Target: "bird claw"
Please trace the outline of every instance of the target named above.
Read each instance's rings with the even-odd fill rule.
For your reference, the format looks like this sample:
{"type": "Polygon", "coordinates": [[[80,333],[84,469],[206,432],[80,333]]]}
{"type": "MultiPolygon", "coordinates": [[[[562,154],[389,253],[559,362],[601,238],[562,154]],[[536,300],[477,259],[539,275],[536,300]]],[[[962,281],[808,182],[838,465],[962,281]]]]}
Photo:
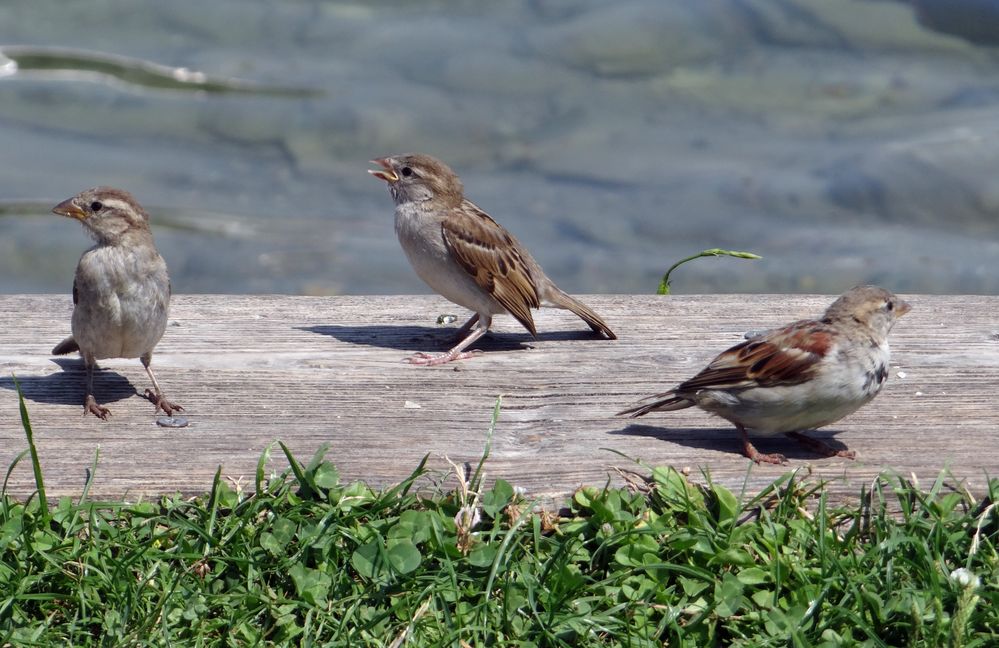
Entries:
{"type": "Polygon", "coordinates": [[[761,453],[757,452],[755,455],[748,457],[757,464],[764,463],[779,465],[787,465],[788,461],[784,455],[777,453],[761,453]]]}
{"type": "Polygon", "coordinates": [[[177,411],[184,411],[184,409],[181,405],[174,404],[169,401],[160,394],[158,394],[149,389],[146,389],[144,396],[155,405],[154,415],[155,414],[162,410],[166,416],[172,416],[173,413],[177,411]]]}
{"type": "Polygon", "coordinates": [[[96,400],[92,395],[88,395],[85,400],[84,407],[84,416],[91,413],[102,420],[107,420],[111,413],[109,409],[97,403],[96,400]]]}
{"type": "Polygon", "coordinates": [[[748,458],[758,464],[765,463],[777,465],[787,465],[787,460],[784,455],[777,453],[760,453],[750,441],[743,428],[740,428],[743,438],[743,454],[748,458]]]}

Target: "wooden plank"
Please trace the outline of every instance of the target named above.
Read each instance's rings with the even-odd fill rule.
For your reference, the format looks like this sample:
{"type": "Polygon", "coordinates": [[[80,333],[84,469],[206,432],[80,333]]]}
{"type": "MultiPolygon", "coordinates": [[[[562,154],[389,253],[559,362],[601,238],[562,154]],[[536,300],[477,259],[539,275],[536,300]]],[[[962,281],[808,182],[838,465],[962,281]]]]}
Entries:
{"type": "MultiPolygon", "coordinates": [[[[500,317],[481,357],[437,368],[416,367],[401,362],[410,352],[446,350],[452,331],[433,324],[439,313],[466,314],[442,299],[428,296],[332,297],[175,295],[169,327],[152,363],[168,397],[185,406],[192,425],[182,430],[157,427],[150,403],[136,395],[148,382],[138,360],[107,360],[97,382],[98,399],[113,410],[109,422],[82,416],[82,368],[78,359],[52,358],[48,351],[69,332],[69,296],[0,295],[0,464],[6,467],[25,446],[11,374],[16,374],[25,393],[50,496],[78,496],[98,446],[101,459],[91,491],[94,498],[147,497],[169,492],[200,493],[208,490],[216,467],[251,490],[256,462],[266,445],[281,439],[304,461],[323,443],[344,477],[384,486],[406,477],[427,452],[435,469],[445,470],[444,454],[457,462],[478,460],[497,395],[503,395],[503,406],[486,469],[489,479],[502,477],[544,501],[558,501],[582,484],[603,485],[625,461],[611,449],[648,464],[707,469],[715,480],[736,490],[761,488],[787,469],[751,465],[739,454],[736,433],[727,423],[694,409],[627,420],[612,415],[635,400],[689,377],[722,349],[740,340],[744,332],[820,313],[833,297],[792,295],[585,296],[620,335],[617,341],[598,340],[570,313],[544,308],[537,317],[540,339],[534,341],[510,317],[500,317]]],[[[832,427],[836,440],[858,452],[858,461],[818,458],[788,439],[760,440],[760,451],[782,451],[797,466],[829,481],[833,496],[852,495],[884,469],[929,482],[946,469],[976,492],[999,471],[999,298],[992,296],[906,296],[915,307],[894,330],[892,368],[886,390],[870,405],[832,427]]],[[[7,491],[23,498],[34,490],[29,461],[22,461],[12,472],[7,491]]],[[[267,467],[276,473],[287,467],[279,451],[267,467]]]]}

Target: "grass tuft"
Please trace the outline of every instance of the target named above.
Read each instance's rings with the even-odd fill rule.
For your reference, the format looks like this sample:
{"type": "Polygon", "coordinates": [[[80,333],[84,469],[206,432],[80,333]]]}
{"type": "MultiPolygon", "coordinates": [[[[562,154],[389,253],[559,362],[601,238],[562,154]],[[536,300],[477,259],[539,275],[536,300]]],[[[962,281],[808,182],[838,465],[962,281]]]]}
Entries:
{"type": "Polygon", "coordinates": [[[580,487],[561,511],[536,510],[508,481],[485,479],[485,464],[452,468],[458,487],[448,488],[421,463],[405,481],[384,490],[342,480],[322,449],[304,466],[283,446],[291,468],[266,476],[261,459],[252,494],[216,475],[206,496],[133,503],[62,499],[45,515],[41,496],[22,503],[0,492],[0,645],[141,645],[560,646],[990,646],[999,644],[998,480],[991,481],[983,498],[950,487],[943,477],[925,491],[902,477],[884,476],[872,483],[851,506],[828,503],[821,485],[786,473],[754,497],[734,493],[705,476],[700,485],[668,466],[621,471],[629,487],[580,487]]]}

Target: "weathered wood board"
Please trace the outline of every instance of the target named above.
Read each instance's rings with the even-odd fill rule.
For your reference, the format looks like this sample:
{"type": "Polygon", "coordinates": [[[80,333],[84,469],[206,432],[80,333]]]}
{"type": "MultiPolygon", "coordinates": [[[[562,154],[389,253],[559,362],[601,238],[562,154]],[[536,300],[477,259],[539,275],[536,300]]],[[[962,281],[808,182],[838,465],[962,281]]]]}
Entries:
{"type": "MultiPolygon", "coordinates": [[[[613,414],[639,398],[664,389],[689,376],[747,332],[822,312],[833,296],[744,295],[583,297],[620,334],[617,342],[598,339],[569,312],[545,309],[536,316],[540,337],[535,341],[510,317],[499,317],[480,357],[431,369],[401,362],[411,351],[444,351],[466,313],[442,299],[428,296],[330,297],[175,295],[170,324],[152,362],[167,396],[185,406],[191,425],[180,430],[158,427],[151,403],[137,395],[148,383],[138,360],[106,360],[96,382],[97,399],[112,409],[108,422],[82,415],[83,370],[79,359],[50,357],[49,350],[69,332],[70,296],[0,296],[0,463],[5,468],[26,446],[11,375],[16,373],[25,394],[50,497],[79,495],[98,446],[101,460],[91,487],[91,497],[136,499],[174,492],[207,492],[216,468],[251,489],[257,460],[268,443],[283,440],[304,463],[322,443],[330,443],[329,456],[346,479],[387,486],[408,476],[426,452],[435,468],[446,469],[445,454],[455,462],[478,461],[496,398],[504,397],[486,471],[489,479],[502,477],[545,502],[559,501],[579,486],[617,481],[613,467],[634,467],[611,449],[648,464],[707,469],[715,480],[738,491],[760,489],[789,468],[753,465],[740,455],[736,433],[729,424],[694,409],[627,420],[613,414]],[[450,328],[434,325],[440,313],[455,313],[462,319],[450,328]]],[[[907,295],[914,308],[892,332],[892,368],[886,389],[873,403],[818,435],[857,451],[857,461],[819,458],[789,439],[759,440],[759,450],[786,453],[791,463],[829,481],[833,496],[855,495],[881,471],[893,471],[929,482],[943,470],[980,492],[987,476],[999,476],[999,297],[907,295]]],[[[24,460],[12,472],[7,492],[25,498],[35,489],[29,461],[24,460]]],[[[274,473],[288,468],[282,453],[276,450],[267,468],[274,473]]]]}

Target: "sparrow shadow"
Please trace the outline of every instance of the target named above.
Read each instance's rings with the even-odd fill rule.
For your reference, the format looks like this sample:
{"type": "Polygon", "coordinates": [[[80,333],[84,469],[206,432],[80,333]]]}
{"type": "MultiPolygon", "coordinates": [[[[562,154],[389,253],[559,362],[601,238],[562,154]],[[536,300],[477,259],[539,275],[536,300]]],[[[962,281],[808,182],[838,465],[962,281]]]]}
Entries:
{"type": "MultiPolygon", "coordinates": [[[[448,327],[374,325],[360,326],[325,325],[323,326],[295,327],[295,329],[333,337],[346,343],[396,349],[403,351],[447,351],[458,342],[456,335],[458,328],[448,327]]],[[[474,344],[470,348],[485,351],[506,351],[528,348],[535,340],[527,333],[498,333],[489,332],[474,344]]],[[[598,334],[588,330],[579,331],[561,331],[541,333],[537,341],[552,340],[575,340],[601,338],[598,334]]]]}
{"type": "MultiPolygon", "coordinates": [[[[738,432],[733,428],[669,428],[637,424],[631,424],[621,429],[607,432],[616,436],[635,436],[648,437],[696,448],[730,453],[743,458],[741,443],[738,432]]],[[[792,438],[782,435],[771,437],[756,437],[751,435],[750,440],[760,453],[782,453],[786,458],[805,461],[825,458],[818,453],[792,438]]],[[[821,434],[811,431],[808,436],[823,441],[835,450],[846,450],[847,446],[831,437],[828,432],[821,434]]]]}
{"type": "MultiPolygon", "coordinates": [[[[62,368],[61,372],[45,376],[29,376],[16,378],[26,399],[37,403],[58,404],[83,404],[86,373],[83,361],[63,358],[52,360],[62,368]]],[[[117,372],[101,369],[94,372],[94,394],[97,402],[103,404],[116,402],[133,396],[138,392],[129,380],[117,372]]],[[[13,377],[0,377],[0,388],[16,391],[13,377]]]]}

